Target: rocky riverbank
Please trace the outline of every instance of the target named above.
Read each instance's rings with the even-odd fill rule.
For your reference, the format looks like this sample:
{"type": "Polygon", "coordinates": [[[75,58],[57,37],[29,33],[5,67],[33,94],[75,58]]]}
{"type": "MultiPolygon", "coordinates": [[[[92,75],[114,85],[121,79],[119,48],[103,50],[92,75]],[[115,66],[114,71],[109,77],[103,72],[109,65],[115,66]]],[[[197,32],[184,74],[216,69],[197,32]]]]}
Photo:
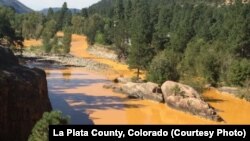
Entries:
{"type": "Polygon", "coordinates": [[[44,112],[51,111],[51,106],[50,101],[48,97],[48,93],[46,75],[44,71],[36,68],[31,69],[23,66],[19,64],[18,60],[9,48],[0,47],[0,114],[0,126],[1,124],[0,133],[0,141],[27,141],[32,129],[35,124],[42,116],[44,112]]]}
{"type": "MultiPolygon", "coordinates": [[[[166,81],[161,87],[157,86],[159,85],[151,82],[143,83],[124,82],[119,84],[110,84],[104,85],[104,88],[111,89],[115,92],[124,94],[133,99],[146,99],[164,103],[169,106],[175,109],[190,113],[194,115],[196,115],[215,121],[220,122],[224,120],[217,114],[217,113],[215,109],[210,106],[207,102],[205,102],[198,92],[191,87],[186,85],[170,81],[166,81]]],[[[121,78],[117,79],[120,80],[121,78]]]]}
{"type": "Polygon", "coordinates": [[[115,51],[114,51],[110,49],[108,49],[108,47],[101,45],[95,45],[88,47],[87,51],[91,54],[101,58],[104,58],[109,59],[114,61],[118,61],[118,56],[115,51]]]}
{"type": "Polygon", "coordinates": [[[44,54],[39,54],[27,51],[25,51],[22,58],[26,60],[27,61],[41,62],[45,63],[58,64],[61,66],[70,67],[83,67],[89,70],[98,72],[104,70],[106,70],[110,68],[109,66],[95,61],[87,58],[83,58],[75,57],[71,55],[62,55],[44,54]]]}

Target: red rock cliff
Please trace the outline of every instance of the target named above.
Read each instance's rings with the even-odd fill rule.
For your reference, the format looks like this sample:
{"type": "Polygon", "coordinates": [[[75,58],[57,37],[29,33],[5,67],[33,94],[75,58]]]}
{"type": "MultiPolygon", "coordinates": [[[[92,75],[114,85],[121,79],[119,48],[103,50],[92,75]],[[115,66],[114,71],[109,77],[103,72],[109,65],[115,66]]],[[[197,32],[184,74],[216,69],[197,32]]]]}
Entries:
{"type": "Polygon", "coordinates": [[[47,83],[46,79],[46,75],[44,71],[39,69],[32,69],[19,65],[17,58],[13,54],[10,50],[6,48],[0,47],[0,127],[0,141],[27,141],[28,138],[35,123],[41,118],[43,113],[51,110],[51,105],[48,96],[47,83]]]}

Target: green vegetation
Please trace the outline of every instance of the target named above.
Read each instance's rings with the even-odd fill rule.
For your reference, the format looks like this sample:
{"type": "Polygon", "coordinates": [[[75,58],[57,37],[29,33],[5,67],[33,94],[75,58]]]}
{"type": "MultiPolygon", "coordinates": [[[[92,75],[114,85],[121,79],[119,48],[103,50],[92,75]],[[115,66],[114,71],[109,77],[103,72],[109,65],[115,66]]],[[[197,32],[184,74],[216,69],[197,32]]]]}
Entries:
{"type": "Polygon", "coordinates": [[[47,15],[43,15],[39,13],[20,14],[16,14],[9,9],[4,8],[0,8],[0,36],[1,42],[5,39],[10,42],[17,39],[15,35],[21,35],[26,38],[39,38],[43,39],[44,52],[66,54],[69,52],[72,33],[83,34],[88,37],[89,44],[102,44],[110,46],[116,51],[120,60],[126,60],[131,68],[137,69],[137,80],[141,71],[144,70],[148,72],[147,76],[148,80],[161,83],[167,80],[179,81],[200,86],[206,84],[210,84],[214,86],[227,85],[244,87],[246,81],[250,76],[249,66],[250,58],[250,3],[244,4],[239,1],[232,5],[225,5],[222,0],[139,0],[103,0],[87,9],[85,8],[78,13],[72,14],[67,7],[67,3],[64,3],[60,11],[49,10],[47,15]],[[61,38],[54,35],[59,31],[64,31],[65,36],[61,38]]]}
{"type": "Polygon", "coordinates": [[[180,96],[184,97],[185,96],[185,92],[181,90],[181,88],[177,85],[175,85],[171,90],[172,94],[174,94],[176,96],[180,96]]]}
{"type": "Polygon", "coordinates": [[[148,80],[153,81],[158,83],[162,83],[166,80],[170,80],[179,81],[196,86],[199,90],[202,85],[209,84],[213,86],[223,85],[242,86],[249,77],[248,68],[250,56],[249,44],[250,32],[250,4],[243,4],[239,1],[232,5],[225,5],[220,1],[216,1],[192,0],[188,1],[182,0],[149,0],[145,1],[141,0],[104,0],[89,8],[89,12],[88,17],[84,21],[88,23],[92,16],[101,16],[103,20],[109,22],[104,22],[98,33],[99,35],[102,30],[103,36],[111,38],[103,44],[113,44],[119,56],[123,56],[128,62],[131,68],[136,68],[139,70],[145,70],[148,72],[147,76],[148,80]],[[114,32],[106,32],[105,29],[108,29],[114,32]]]}
{"type": "Polygon", "coordinates": [[[7,8],[0,6],[0,41],[0,45],[2,45],[12,47],[16,47],[20,49],[22,49],[23,45],[23,40],[24,40],[22,36],[21,35],[21,31],[19,30],[15,30],[15,26],[19,26],[17,24],[13,25],[15,24],[12,25],[12,23],[17,23],[19,19],[17,18],[19,17],[15,17],[15,13],[11,8],[7,8]]]}
{"type": "Polygon", "coordinates": [[[167,80],[178,81],[180,77],[180,75],[177,69],[178,62],[180,61],[180,55],[173,52],[174,51],[169,51],[167,50],[165,51],[164,51],[155,56],[155,58],[153,59],[151,64],[149,68],[147,76],[148,80],[159,83],[160,84],[164,83],[167,80]]]}
{"type": "Polygon", "coordinates": [[[70,51],[71,42],[72,38],[71,28],[69,27],[65,27],[64,30],[64,34],[62,42],[63,44],[63,52],[64,54],[68,54],[70,51]]]}
{"type": "Polygon", "coordinates": [[[49,135],[48,136],[49,129],[49,125],[64,125],[68,124],[69,119],[68,117],[64,117],[61,112],[55,111],[48,113],[44,113],[42,119],[38,121],[32,130],[32,133],[29,138],[28,141],[46,141],[50,140],[48,139],[49,135]]]}

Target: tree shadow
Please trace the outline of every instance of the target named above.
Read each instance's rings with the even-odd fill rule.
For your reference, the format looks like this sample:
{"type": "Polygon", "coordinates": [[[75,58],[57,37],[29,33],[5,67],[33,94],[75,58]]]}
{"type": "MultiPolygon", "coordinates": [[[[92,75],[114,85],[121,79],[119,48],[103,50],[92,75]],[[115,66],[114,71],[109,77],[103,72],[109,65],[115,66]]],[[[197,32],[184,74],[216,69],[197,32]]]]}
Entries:
{"type": "MultiPolygon", "coordinates": [[[[124,104],[130,99],[113,96],[105,96],[91,95],[91,90],[90,93],[82,92],[76,91],[78,92],[70,92],[67,90],[74,90],[80,87],[82,88],[87,87],[93,85],[111,82],[101,77],[91,78],[90,79],[87,73],[80,73],[76,72],[76,73],[72,72],[69,78],[65,82],[65,77],[63,77],[63,73],[57,72],[51,72],[47,79],[48,81],[49,95],[52,106],[54,110],[59,110],[63,112],[63,114],[71,116],[71,124],[93,124],[92,120],[89,116],[90,112],[96,110],[113,110],[111,109],[119,110],[123,110],[126,108],[139,108],[143,105],[135,104],[124,104]]],[[[99,85],[98,89],[100,89],[100,93],[103,93],[102,89],[99,85]]],[[[109,91],[104,91],[107,92],[109,91]]]]}

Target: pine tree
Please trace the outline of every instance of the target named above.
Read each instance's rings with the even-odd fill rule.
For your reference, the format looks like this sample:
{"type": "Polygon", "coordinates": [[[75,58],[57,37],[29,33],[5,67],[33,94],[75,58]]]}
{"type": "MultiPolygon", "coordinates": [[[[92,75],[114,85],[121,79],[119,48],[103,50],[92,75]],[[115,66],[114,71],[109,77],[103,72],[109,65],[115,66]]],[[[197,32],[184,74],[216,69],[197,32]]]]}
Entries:
{"type": "Polygon", "coordinates": [[[124,11],[124,5],[122,0],[116,0],[115,9],[114,28],[114,42],[116,47],[116,51],[118,55],[118,59],[120,60],[128,58],[127,57],[127,47],[128,49],[126,42],[125,43],[126,37],[126,31],[124,11]]]}
{"type": "Polygon", "coordinates": [[[64,2],[62,7],[60,11],[59,10],[59,14],[57,18],[58,18],[57,21],[57,31],[61,30],[62,29],[65,22],[63,21],[65,21],[65,17],[68,11],[67,3],[65,2],[64,2]]]}
{"type": "Polygon", "coordinates": [[[151,34],[150,28],[150,24],[148,19],[150,18],[148,4],[146,0],[136,0],[134,9],[133,13],[132,30],[132,45],[129,49],[128,63],[129,63],[130,68],[136,68],[137,70],[137,77],[139,80],[140,70],[145,69],[147,68],[152,58],[152,49],[150,49],[150,32],[151,34]]]}
{"type": "Polygon", "coordinates": [[[87,8],[83,8],[82,10],[81,8],[81,13],[79,14],[83,17],[88,18],[88,9],[87,8]]]}
{"type": "Polygon", "coordinates": [[[64,29],[63,45],[64,47],[64,53],[67,54],[70,52],[71,43],[72,39],[72,32],[70,27],[68,27],[64,29]]]}

